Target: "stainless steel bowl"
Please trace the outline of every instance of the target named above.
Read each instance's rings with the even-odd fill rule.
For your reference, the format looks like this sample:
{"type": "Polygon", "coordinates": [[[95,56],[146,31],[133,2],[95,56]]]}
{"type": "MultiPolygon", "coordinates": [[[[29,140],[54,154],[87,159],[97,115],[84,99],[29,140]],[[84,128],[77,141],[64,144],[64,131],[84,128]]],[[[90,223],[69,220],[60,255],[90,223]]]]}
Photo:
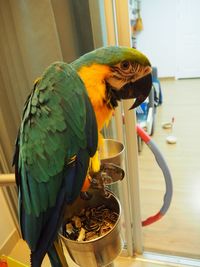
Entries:
{"type": "Polygon", "coordinates": [[[122,249],[123,245],[121,234],[121,227],[120,223],[121,215],[121,206],[119,201],[112,192],[107,190],[109,196],[106,196],[98,190],[91,191],[92,195],[93,195],[91,199],[86,201],[81,199],[80,197],[71,205],[67,205],[64,219],[64,223],[69,218],[70,218],[74,215],[80,214],[81,210],[88,207],[95,207],[104,204],[111,209],[119,214],[118,220],[116,222],[113,228],[109,232],[102,236],[98,238],[88,241],[80,241],[80,242],[68,239],[62,235],[62,233],[59,234],[66,247],[69,254],[72,260],[77,264],[82,267],[86,267],[90,266],[95,267],[105,266],[113,262],[116,257],[118,256],[122,249]]]}
{"type": "Polygon", "coordinates": [[[99,153],[101,162],[104,163],[111,163],[115,164],[119,166],[123,166],[122,165],[124,150],[124,145],[120,142],[116,140],[112,139],[103,139],[103,144],[100,148],[99,153]]]}

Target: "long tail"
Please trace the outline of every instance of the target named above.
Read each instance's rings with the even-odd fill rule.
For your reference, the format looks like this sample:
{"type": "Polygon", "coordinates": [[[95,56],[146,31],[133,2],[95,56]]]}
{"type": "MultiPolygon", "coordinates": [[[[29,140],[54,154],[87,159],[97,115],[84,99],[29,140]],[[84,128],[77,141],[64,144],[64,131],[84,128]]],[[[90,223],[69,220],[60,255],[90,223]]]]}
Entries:
{"type": "MultiPolygon", "coordinates": [[[[64,267],[68,265],[63,266],[59,258],[61,254],[58,255],[57,251],[55,249],[55,244],[52,243],[56,240],[58,231],[61,226],[65,209],[66,204],[74,201],[79,194],[84,180],[86,176],[89,163],[89,156],[87,151],[81,150],[77,156],[76,165],[66,169],[65,177],[66,177],[63,181],[57,200],[56,205],[48,211],[50,215],[46,214],[49,219],[47,223],[43,226],[42,233],[38,242],[38,244],[35,250],[31,252],[31,267],[40,267],[47,251],[52,265],[52,267],[64,267]],[[70,184],[70,179],[71,181],[71,187],[70,184]]],[[[28,226],[31,228],[31,225],[28,226]]],[[[28,230],[31,232],[31,229],[28,230]]]]}
{"type": "MultiPolygon", "coordinates": [[[[49,249],[47,253],[52,267],[68,267],[68,265],[65,258],[62,248],[59,242],[57,241],[54,242],[54,243],[49,249]]],[[[38,253],[31,252],[31,267],[40,267],[42,264],[43,255],[39,255],[38,253]]]]}

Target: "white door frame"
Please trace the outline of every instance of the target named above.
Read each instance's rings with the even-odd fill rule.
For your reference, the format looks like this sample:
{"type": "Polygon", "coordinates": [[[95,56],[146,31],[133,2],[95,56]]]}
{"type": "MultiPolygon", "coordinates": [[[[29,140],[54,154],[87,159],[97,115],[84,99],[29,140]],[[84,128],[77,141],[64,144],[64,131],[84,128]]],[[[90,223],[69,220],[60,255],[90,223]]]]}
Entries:
{"type": "MultiPolygon", "coordinates": [[[[119,108],[115,114],[116,120],[117,135],[120,140],[124,139],[126,151],[127,164],[126,169],[126,177],[121,187],[123,194],[123,202],[127,204],[123,206],[125,215],[127,250],[129,255],[131,256],[135,253],[140,254],[143,252],[142,245],[142,230],[141,221],[139,189],[138,155],[136,129],[136,119],[134,111],[129,111],[129,109],[132,104],[132,100],[123,101],[121,109],[119,108]],[[122,124],[122,116],[121,110],[122,110],[123,110],[125,121],[124,128],[122,124]],[[124,132],[124,138],[122,137],[124,132]]],[[[107,31],[107,35],[108,45],[119,45],[131,47],[131,33],[128,0],[104,0],[107,31]]]]}

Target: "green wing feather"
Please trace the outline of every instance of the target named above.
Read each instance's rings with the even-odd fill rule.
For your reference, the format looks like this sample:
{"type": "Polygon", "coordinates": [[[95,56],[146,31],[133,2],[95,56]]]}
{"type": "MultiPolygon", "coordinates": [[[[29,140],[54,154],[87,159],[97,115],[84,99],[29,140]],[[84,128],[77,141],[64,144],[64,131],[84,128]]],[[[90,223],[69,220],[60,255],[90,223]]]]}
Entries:
{"type": "MultiPolygon", "coordinates": [[[[87,106],[89,100],[84,85],[74,69],[68,64],[61,62],[56,62],[49,67],[44,73],[41,79],[36,83],[33,91],[26,103],[24,110],[19,136],[19,157],[18,168],[20,171],[20,188],[22,201],[27,214],[31,214],[38,216],[42,212],[55,205],[56,199],[62,180],[62,172],[64,167],[73,155],[74,156],[81,149],[85,149],[88,143],[88,138],[86,130],[85,132],[86,123],[93,124],[94,130],[91,137],[94,142],[90,143],[95,147],[90,149],[91,156],[95,153],[97,145],[97,137],[96,122],[94,122],[94,115],[91,109],[91,105],[87,106]],[[89,106],[91,114],[86,116],[89,106]],[[91,115],[90,121],[86,118],[91,115]]],[[[87,131],[92,131],[91,128],[87,131]]]]}

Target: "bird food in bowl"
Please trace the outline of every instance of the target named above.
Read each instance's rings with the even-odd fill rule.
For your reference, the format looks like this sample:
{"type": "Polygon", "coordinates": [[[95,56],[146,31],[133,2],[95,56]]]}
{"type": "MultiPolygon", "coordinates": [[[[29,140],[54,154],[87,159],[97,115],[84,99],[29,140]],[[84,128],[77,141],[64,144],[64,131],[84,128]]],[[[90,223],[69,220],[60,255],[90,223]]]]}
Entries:
{"type": "Polygon", "coordinates": [[[109,232],[114,226],[118,219],[119,215],[119,214],[104,204],[101,205],[101,204],[95,207],[91,207],[83,208],[80,213],[68,219],[63,230],[63,234],[66,238],[77,241],[88,241],[101,237],[109,232]]]}

